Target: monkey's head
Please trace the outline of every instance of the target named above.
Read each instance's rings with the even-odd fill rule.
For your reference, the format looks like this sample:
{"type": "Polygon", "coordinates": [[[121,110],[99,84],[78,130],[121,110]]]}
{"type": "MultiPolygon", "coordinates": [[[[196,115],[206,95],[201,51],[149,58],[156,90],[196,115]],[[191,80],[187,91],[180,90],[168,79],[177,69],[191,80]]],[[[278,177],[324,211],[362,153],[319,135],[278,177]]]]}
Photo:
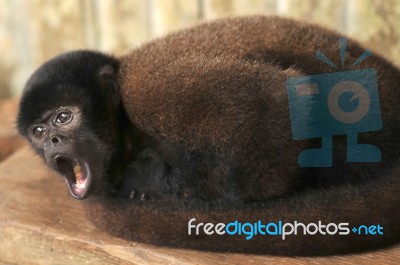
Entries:
{"type": "Polygon", "coordinates": [[[75,51],[58,56],[42,65],[29,79],[24,89],[17,119],[17,127],[20,134],[26,137],[36,152],[44,159],[48,166],[55,170],[64,177],[73,197],[77,199],[84,199],[90,193],[104,189],[103,179],[107,177],[110,160],[116,155],[121,139],[119,115],[121,111],[120,100],[117,78],[119,63],[115,58],[100,53],[87,51],[75,51]]]}

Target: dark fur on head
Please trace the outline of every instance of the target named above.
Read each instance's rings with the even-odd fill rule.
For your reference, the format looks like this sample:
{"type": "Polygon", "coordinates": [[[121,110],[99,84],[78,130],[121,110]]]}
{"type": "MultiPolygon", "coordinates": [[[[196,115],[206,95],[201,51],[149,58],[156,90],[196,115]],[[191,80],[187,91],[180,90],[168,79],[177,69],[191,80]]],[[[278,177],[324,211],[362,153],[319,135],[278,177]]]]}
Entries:
{"type": "MultiPolygon", "coordinates": [[[[82,50],[66,53],[56,57],[43,64],[30,78],[25,86],[23,95],[20,102],[20,109],[17,121],[17,127],[20,134],[31,140],[29,134],[32,125],[42,122],[43,115],[64,106],[78,106],[83,116],[79,131],[75,136],[80,148],[72,148],[76,155],[85,156],[92,155],[92,160],[99,165],[96,171],[100,179],[95,183],[91,191],[95,194],[103,194],[109,190],[109,183],[115,182],[115,171],[120,173],[116,175],[121,175],[122,168],[132,159],[131,144],[131,125],[126,116],[125,111],[121,103],[117,75],[120,63],[116,58],[98,52],[82,50]],[[114,172],[108,175],[108,171],[114,172]]],[[[54,157],[46,157],[43,149],[33,144],[34,150],[45,159],[48,164],[54,164],[54,157]]]]}
{"type": "Polygon", "coordinates": [[[61,105],[73,105],[82,106],[86,117],[91,117],[87,119],[95,129],[108,128],[104,122],[114,122],[115,112],[111,104],[103,99],[113,97],[114,94],[119,95],[119,91],[112,86],[104,86],[104,89],[98,89],[104,79],[109,78],[107,75],[114,77],[113,73],[109,74],[102,74],[103,67],[111,67],[114,73],[118,72],[119,68],[119,61],[115,58],[97,52],[89,51],[76,51],[63,54],[50,60],[39,68],[30,78],[25,86],[23,96],[20,103],[21,107],[17,121],[17,128],[22,135],[26,135],[27,130],[26,126],[39,119],[41,114],[49,110],[53,110],[61,105]]]}

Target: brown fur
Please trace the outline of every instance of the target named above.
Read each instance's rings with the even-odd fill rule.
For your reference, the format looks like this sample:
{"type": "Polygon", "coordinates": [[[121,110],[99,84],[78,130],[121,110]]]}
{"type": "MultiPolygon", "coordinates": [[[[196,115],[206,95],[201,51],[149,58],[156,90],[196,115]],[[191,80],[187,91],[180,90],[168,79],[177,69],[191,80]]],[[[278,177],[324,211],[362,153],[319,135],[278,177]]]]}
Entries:
{"type": "MultiPolygon", "coordinates": [[[[184,200],[137,202],[111,200],[95,196],[87,199],[86,207],[91,220],[117,236],[149,243],[218,251],[230,251],[295,255],[321,255],[351,252],[389,245],[399,239],[400,182],[397,177],[400,146],[398,121],[400,92],[400,71],[376,54],[353,69],[376,68],[378,77],[383,126],[382,131],[361,134],[361,140],[378,146],[382,151],[382,163],[345,164],[344,144],[338,139],[339,147],[335,151],[335,165],[328,169],[299,169],[296,156],[306,147],[314,145],[315,141],[293,141],[291,135],[285,82],[288,77],[339,71],[315,59],[315,52],[320,49],[339,66],[338,34],[320,27],[280,18],[259,16],[255,17],[224,19],[200,25],[148,43],[121,58],[120,81],[124,105],[133,124],[144,133],[163,142],[178,145],[186,154],[193,150],[207,150],[215,154],[215,165],[201,181],[197,181],[187,193],[217,200],[213,202],[184,200]],[[348,222],[352,224],[380,224],[385,228],[383,236],[306,236],[292,236],[283,241],[279,237],[257,236],[247,242],[243,236],[187,236],[187,222],[194,217],[200,222],[227,222],[238,220],[245,222],[268,221],[332,222],[348,222]],[[223,199],[232,195],[241,203],[233,203],[223,199]],[[234,179],[226,179],[227,172],[233,172],[234,179]]],[[[365,49],[357,42],[350,40],[346,63],[350,65],[365,49]]]]}

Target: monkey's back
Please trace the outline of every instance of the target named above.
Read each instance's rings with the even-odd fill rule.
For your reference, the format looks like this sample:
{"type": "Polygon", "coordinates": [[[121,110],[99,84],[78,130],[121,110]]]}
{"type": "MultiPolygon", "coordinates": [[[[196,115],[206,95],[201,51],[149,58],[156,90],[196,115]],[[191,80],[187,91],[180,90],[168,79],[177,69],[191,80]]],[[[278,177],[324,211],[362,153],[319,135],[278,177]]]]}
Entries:
{"type": "MultiPolygon", "coordinates": [[[[333,72],[338,70],[315,59],[315,52],[320,49],[334,62],[340,65],[340,56],[338,44],[339,34],[316,26],[276,17],[257,16],[252,17],[223,19],[193,27],[145,44],[122,58],[121,75],[122,98],[131,121],[140,129],[151,136],[168,141],[181,144],[191,150],[210,148],[223,155],[225,159],[231,161],[247,179],[243,180],[248,191],[242,191],[244,197],[256,194],[280,195],[290,190],[294,177],[298,174],[297,155],[308,146],[308,141],[292,141],[286,89],[286,81],[289,77],[333,72]]],[[[392,113],[399,113],[399,108],[396,102],[400,95],[395,88],[400,81],[399,71],[377,55],[351,69],[375,68],[378,76],[384,128],[376,140],[393,137],[397,127],[392,121],[396,119],[392,113]]],[[[353,62],[365,50],[362,46],[350,39],[346,62],[353,62]]],[[[380,148],[394,148],[392,142],[380,148]]],[[[334,168],[330,174],[337,174],[334,168]]]]}

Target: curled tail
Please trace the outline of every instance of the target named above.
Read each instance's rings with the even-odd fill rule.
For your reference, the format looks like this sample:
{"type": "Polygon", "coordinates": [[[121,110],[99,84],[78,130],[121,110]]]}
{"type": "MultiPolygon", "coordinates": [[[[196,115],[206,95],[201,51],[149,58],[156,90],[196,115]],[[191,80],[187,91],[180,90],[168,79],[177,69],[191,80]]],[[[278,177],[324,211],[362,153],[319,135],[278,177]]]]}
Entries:
{"type": "MultiPolygon", "coordinates": [[[[92,197],[86,201],[86,209],[89,216],[97,225],[115,235],[131,240],[159,245],[223,252],[237,252],[299,256],[326,255],[361,251],[389,246],[400,239],[400,179],[395,168],[391,175],[357,185],[350,185],[306,192],[261,203],[236,206],[222,203],[217,206],[180,201],[170,202],[149,201],[145,202],[120,201],[101,197],[92,197]],[[252,224],[261,222],[262,226],[272,222],[276,225],[270,225],[268,231],[277,235],[262,235],[258,229],[265,232],[265,227],[256,228],[247,224],[241,234],[230,235],[226,233],[222,235],[217,234],[215,225],[219,223],[227,224],[235,221],[252,224]],[[208,229],[214,233],[208,236],[200,223],[213,223],[214,227],[208,229]],[[319,232],[313,234],[320,222],[324,235],[319,232]],[[309,226],[307,235],[303,235],[304,228],[299,223],[309,226]],[[296,236],[293,229],[296,220],[298,225],[296,236]],[[189,235],[189,221],[194,218],[191,222],[191,235],[189,235]],[[282,230],[286,231],[283,240],[282,230]],[[327,224],[329,232],[330,236],[326,231],[327,224]],[[195,235],[198,228],[199,234],[195,235]]],[[[233,233],[238,227],[232,224],[228,230],[233,233]]],[[[218,227],[219,233],[225,229],[218,227]]]]}

